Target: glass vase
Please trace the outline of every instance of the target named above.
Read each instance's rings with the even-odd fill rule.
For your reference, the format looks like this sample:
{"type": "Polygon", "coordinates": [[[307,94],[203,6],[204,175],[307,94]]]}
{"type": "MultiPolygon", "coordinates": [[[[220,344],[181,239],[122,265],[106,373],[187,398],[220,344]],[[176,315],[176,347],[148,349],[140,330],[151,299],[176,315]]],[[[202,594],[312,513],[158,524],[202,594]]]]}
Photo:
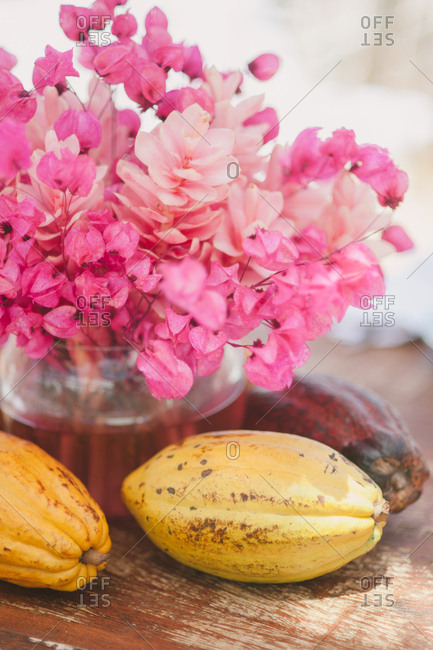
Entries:
{"type": "Polygon", "coordinates": [[[126,475],[168,444],[176,442],[189,435],[215,430],[240,427],[243,419],[246,380],[243,369],[243,358],[237,349],[227,348],[220,368],[210,376],[197,378],[186,398],[178,400],[158,400],[150,395],[144,376],[136,367],[137,352],[130,346],[102,347],[60,342],[41,360],[29,359],[11,337],[2,349],[0,363],[3,428],[7,432],[31,440],[60,461],[82,480],[108,517],[124,516],[127,512],[120,497],[121,482],[126,475]]]}

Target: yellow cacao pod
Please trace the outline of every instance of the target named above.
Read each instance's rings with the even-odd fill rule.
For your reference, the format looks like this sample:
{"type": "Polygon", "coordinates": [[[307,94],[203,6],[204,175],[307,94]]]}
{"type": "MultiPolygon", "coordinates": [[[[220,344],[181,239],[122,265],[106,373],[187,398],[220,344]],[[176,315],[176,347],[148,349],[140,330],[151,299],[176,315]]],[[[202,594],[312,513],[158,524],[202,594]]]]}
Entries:
{"type": "Polygon", "coordinates": [[[97,570],[105,567],[111,545],[105,516],[81,482],[61,464],[33,443],[0,431],[0,579],[27,587],[44,587],[65,591],[72,591],[82,587],[97,575],[97,570]]]}
{"type": "Polygon", "coordinates": [[[355,465],[326,445],[303,437],[272,432],[226,431],[189,437],[180,443],[169,446],[129,475],[123,483],[122,492],[125,503],[152,541],[161,549],[177,560],[191,567],[225,578],[249,582],[290,582],[306,580],[332,571],[372,549],[381,537],[388,510],[379,487],[355,465]]]}

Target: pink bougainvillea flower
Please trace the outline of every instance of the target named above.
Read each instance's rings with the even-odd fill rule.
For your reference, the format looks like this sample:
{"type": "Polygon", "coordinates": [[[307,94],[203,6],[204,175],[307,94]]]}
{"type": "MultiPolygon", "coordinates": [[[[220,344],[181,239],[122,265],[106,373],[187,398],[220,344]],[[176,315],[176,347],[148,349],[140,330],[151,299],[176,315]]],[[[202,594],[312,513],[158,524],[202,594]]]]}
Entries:
{"type": "Polygon", "coordinates": [[[73,194],[84,197],[89,194],[96,177],[96,167],[93,160],[85,156],[76,156],[68,149],[61,149],[60,158],[52,151],[44,155],[41,159],[36,169],[38,178],[49,186],[53,188],[64,192],[68,190],[73,194]]]}
{"type": "Polygon", "coordinates": [[[167,31],[168,21],[166,16],[162,10],[159,7],[155,6],[147,14],[145,20],[145,24],[146,32],[153,28],[159,28],[167,31]]]}
{"type": "Polygon", "coordinates": [[[266,387],[271,390],[281,390],[290,386],[293,376],[293,370],[291,365],[287,363],[287,359],[279,354],[279,348],[275,334],[271,332],[265,345],[261,341],[257,341],[255,345],[250,346],[250,355],[245,364],[245,369],[248,379],[255,384],[259,386],[266,387]]]}
{"type": "Polygon", "coordinates": [[[142,41],[142,45],[148,53],[152,61],[163,68],[173,68],[176,72],[183,69],[185,58],[184,53],[185,47],[181,44],[175,44],[167,30],[168,23],[165,15],[158,7],[154,7],[147,15],[145,20],[146,34],[142,41]]]}
{"type": "Polygon", "coordinates": [[[65,254],[79,266],[86,265],[92,262],[97,262],[103,255],[105,251],[104,239],[99,231],[95,228],[91,226],[86,231],[81,227],[76,227],[68,232],[65,238],[64,245],[65,254]]]}
{"type": "Polygon", "coordinates": [[[332,264],[339,270],[340,274],[338,281],[338,287],[345,300],[345,309],[350,305],[359,307],[363,296],[370,295],[383,295],[385,288],[383,274],[374,254],[366,244],[359,242],[354,242],[344,247],[344,249],[332,255],[330,259],[332,264]]]}
{"type": "Polygon", "coordinates": [[[53,309],[43,316],[43,328],[52,335],[59,338],[67,338],[72,336],[78,332],[78,322],[74,319],[77,312],[76,307],[64,305],[53,309]]]}
{"type": "Polygon", "coordinates": [[[183,66],[182,71],[189,76],[191,80],[198,78],[204,79],[203,68],[203,61],[201,53],[197,45],[193,45],[185,48],[184,51],[184,62],[183,66]]]}
{"type": "Polygon", "coordinates": [[[60,26],[69,39],[82,43],[88,40],[89,30],[101,30],[105,28],[112,17],[112,13],[116,4],[122,4],[122,2],[113,3],[113,0],[96,0],[91,7],[79,7],[72,5],[61,5],[60,9],[59,20],[60,26]]]}
{"type": "Polygon", "coordinates": [[[262,81],[270,80],[278,70],[280,63],[279,57],[271,53],[266,53],[257,57],[248,64],[248,67],[251,73],[258,79],[262,81]]]}
{"type": "Polygon", "coordinates": [[[58,118],[54,124],[54,129],[60,141],[64,140],[74,133],[77,137],[82,151],[98,146],[101,140],[102,128],[100,122],[92,111],[88,110],[77,111],[70,109],[62,113],[62,115],[58,118]]]}
{"type": "MultiPolygon", "coordinates": [[[[156,7],[146,15],[144,38],[136,37],[137,21],[130,13],[116,11],[127,0],[95,0],[90,7],[61,6],[60,21],[65,33],[76,42],[79,61],[92,73],[87,99],[81,101],[66,80],[77,73],[72,65],[72,51],[61,53],[48,46],[33,68],[36,91],[27,92],[10,70],[17,60],[0,48],[0,345],[12,334],[30,358],[43,357],[58,337],[89,345],[123,345],[125,340],[138,349],[137,364],[155,398],[178,399],[188,394],[195,377],[205,376],[219,369],[226,344],[241,347],[250,355],[245,366],[250,381],[277,391],[291,385],[294,370],[308,358],[307,342],[327,333],[349,308],[384,292],[383,276],[374,250],[407,250],[412,243],[402,229],[392,225],[392,212],[407,190],[407,176],[394,165],[387,151],[373,145],[358,145],[353,131],[342,128],[321,139],[318,128],[305,129],[290,146],[262,147],[278,135],[278,117],[262,96],[244,97],[241,71],[204,67],[199,47],[173,41],[165,14],[156,7]],[[117,108],[113,86],[119,84],[136,106],[134,110],[117,108]],[[110,316],[96,325],[89,316],[110,316]],[[149,111],[141,127],[141,112],[149,111]],[[106,21],[112,21],[111,40],[106,21]],[[144,125],[157,124],[149,133],[144,125]]],[[[271,78],[280,64],[277,56],[265,53],[249,63],[250,72],[262,81],[271,78]]]]}
{"type": "MultiPolygon", "coordinates": [[[[20,274],[20,269],[17,263],[11,259],[7,259],[0,269],[0,294],[9,299],[15,299],[17,296],[20,289],[20,283],[21,279],[20,274]]],[[[4,251],[3,253],[3,259],[4,257],[4,251]]]]}
{"type": "Polygon", "coordinates": [[[17,63],[17,58],[12,54],[8,52],[4,49],[0,47],[0,69],[6,70],[10,71],[17,63]]]}
{"type": "Polygon", "coordinates": [[[145,110],[154,104],[158,103],[162,98],[165,92],[167,74],[163,69],[154,63],[150,62],[134,68],[131,74],[125,82],[125,91],[130,98],[136,102],[145,110]]]}
{"type": "Polygon", "coordinates": [[[139,240],[139,233],[130,225],[132,224],[115,222],[116,223],[109,224],[104,230],[103,236],[105,243],[107,253],[114,255],[118,255],[125,259],[129,259],[135,254],[139,240]]]}
{"type": "Polygon", "coordinates": [[[379,203],[385,207],[389,206],[394,210],[402,200],[404,195],[408,188],[408,178],[406,173],[398,169],[390,158],[387,150],[373,145],[363,145],[358,148],[358,161],[352,169],[353,173],[359,178],[370,185],[378,195],[379,203]]]}
{"type": "Polygon", "coordinates": [[[25,91],[20,81],[11,73],[5,69],[0,69],[0,120],[8,119],[17,122],[28,122],[34,116],[37,106],[35,98],[31,96],[29,92],[25,91]]]}
{"type": "Polygon", "coordinates": [[[19,305],[12,305],[9,310],[9,314],[11,318],[11,321],[7,328],[7,332],[15,334],[19,338],[28,339],[21,342],[24,344],[28,342],[26,341],[31,338],[34,331],[41,327],[43,320],[43,315],[27,311],[19,305]]]}
{"type": "Polygon", "coordinates": [[[81,303],[87,308],[93,304],[99,305],[101,309],[112,307],[118,309],[124,306],[128,298],[130,286],[128,279],[115,272],[108,272],[102,277],[95,275],[90,269],[85,269],[75,280],[74,285],[74,289],[77,300],[77,305],[81,310],[81,303]],[[97,300],[93,299],[96,295],[97,300]]]}
{"type": "Polygon", "coordinates": [[[383,231],[382,235],[382,239],[392,244],[397,252],[401,252],[412,249],[414,245],[413,242],[401,226],[397,225],[392,225],[383,231]]]}
{"type": "Polygon", "coordinates": [[[59,304],[60,296],[60,289],[66,280],[65,276],[57,272],[55,268],[45,260],[35,265],[25,269],[22,276],[22,288],[23,294],[28,296],[37,303],[45,307],[54,307],[59,304]]]}
{"type": "Polygon", "coordinates": [[[165,321],[156,325],[155,332],[159,338],[167,340],[171,339],[178,343],[187,341],[189,336],[189,327],[191,319],[191,315],[185,315],[179,314],[173,310],[168,306],[166,310],[166,316],[165,321]]]}
{"type": "Polygon", "coordinates": [[[320,151],[321,143],[317,135],[319,128],[309,128],[301,132],[290,147],[281,155],[280,160],[285,175],[291,182],[301,185],[307,184],[311,181],[330,177],[334,172],[328,168],[328,161],[326,157],[322,156],[320,151]]]}
{"type": "Polygon", "coordinates": [[[149,347],[139,354],[137,362],[137,367],[142,371],[146,378],[149,389],[152,395],[157,398],[175,399],[187,395],[193,384],[193,372],[188,364],[175,356],[171,342],[162,340],[155,340],[149,347]]]}
{"type": "Polygon", "coordinates": [[[121,40],[123,39],[132,37],[137,31],[138,26],[135,18],[129,11],[124,14],[119,15],[114,18],[111,29],[112,33],[121,40]]]}
{"type": "Polygon", "coordinates": [[[244,240],[243,245],[244,250],[247,255],[253,257],[258,264],[264,268],[276,271],[280,271],[284,269],[296,259],[299,255],[296,247],[290,240],[283,236],[280,231],[256,228],[255,233],[244,240]]]}
{"type": "Polygon", "coordinates": [[[207,92],[202,89],[187,87],[186,88],[178,89],[170,91],[164,94],[161,102],[159,103],[156,115],[162,119],[164,119],[174,110],[182,113],[185,109],[194,104],[198,104],[213,117],[214,111],[214,101],[207,92]]]}
{"type": "Polygon", "coordinates": [[[359,148],[355,140],[355,134],[353,130],[342,128],[333,132],[332,135],[319,145],[319,149],[322,155],[328,158],[328,164],[336,173],[343,168],[348,162],[352,163],[357,160],[359,148]]]}
{"type": "Polygon", "coordinates": [[[93,60],[93,66],[97,73],[103,78],[106,83],[111,84],[125,83],[133,73],[133,68],[129,59],[133,57],[132,50],[133,52],[132,44],[118,43],[113,43],[106,47],[100,48],[93,60]]]}
{"type": "Polygon", "coordinates": [[[60,9],[59,20],[60,26],[68,38],[75,41],[87,40],[88,32],[90,28],[90,17],[92,14],[92,9],[85,7],[80,7],[72,5],[61,5],[60,9]]]}
{"type": "Polygon", "coordinates": [[[79,73],[73,66],[72,59],[73,53],[72,49],[63,53],[54,49],[48,44],[45,49],[45,56],[38,58],[35,62],[32,80],[34,86],[38,93],[42,93],[44,86],[55,86],[63,90],[67,88],[67,83],[66,76],[78,77],[79,73]]]}
{"type": "MultiPolygon", "coordinates": [[[[31,238],[35,235],[37,227],[44,221],[44,215],[37,209],[32,201],[25,199],[24,201],[18,202],[15,197],[4,195],[0,197],[0,227],[3,242],[12,242],[16,243],[23,239],[31,238]]],[[[14,249],[12,249],[11,254],[13,253],[14,249]]]]}
{"type": "Polygon", "coordinates": [[[130,282],[138,289],[143,292],[152,292],[156,287],[161,279],[161,275],[152,271],[150,257],[148,256],[143,257],[142,253],[138,253],[125,260],[125,271],[130,282]]]}
{"type": "Polygon", "coordinates": [[[192,258],[186,258],[180,262],[165,264],[162,271],[163,279],[161,287],[168,301],[189,312],[198,324],[218,331],[224,324],[226,317],[226,304],[224,298],[216,291],[206,288],[206,271],[202,264],[192,258]]]}
{"type": "Polygon", "coordinates": [[[152,57],[156,63],[164,69],[171,68],[175,71],[181,71],[184,64],[184,46],[181,44],[177,44],[171,43],[171,44],[158,48],[153,51],[152,57]]]}
{"type": "Polygon", "coordinates": [[[126,126],[128,135],[131,138],[135,138],[140,128],[141,123],[140,118],[135,112],[129,109],[125,109],[117,112],[116,119],[118,125],[126,126]]]}
{"type": "Polygon", "coordinates": [[[224,332],[219,332],[215,333],[211,330],[200,326],[192,327],[189,332],[189,339],[194,349],[203,354],[211,354],[222,349],[227,342],[228,338],[224,332]]]}
{"type": "Polygon", "coordinates": [[[30,157],[31,151],[30,144],[26,137],[24,126],[9,119],[0,121],[0,177],[8,179],[14,178],[20,171],[28,169],[31,165],[31,161],[30,157]]]}

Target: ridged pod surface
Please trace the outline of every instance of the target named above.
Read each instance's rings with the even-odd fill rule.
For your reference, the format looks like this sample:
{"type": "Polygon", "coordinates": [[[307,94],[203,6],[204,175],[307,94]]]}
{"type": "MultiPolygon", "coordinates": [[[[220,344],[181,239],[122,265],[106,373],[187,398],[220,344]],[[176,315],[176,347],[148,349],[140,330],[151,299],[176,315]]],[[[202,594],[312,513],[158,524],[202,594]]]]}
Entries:
{"type": "Polygon", "coordinates": [[[72,591],[82,587],[97,575],[97,570],[105,567],[111,545],[105,516],[83,485],[70,471],[33,443],[0,431],[0,578],[24,587],[46,587],[57,590],[72,591]]]}
{"type": "Polygon", "coordinates": [[[249,582],[289,582],[306,580],[332,571],[372,549],[381,537],[388,510],[380,489],[367,475],[340,454],[324,444],[298,436],[271,432],[243,431],[225,431],[190,437],[179,443],[167,447],[128,476],[122,485],[122,495],[127,506],[153,542],[161,549],[177,560],[191,567],[225,578],[249,582]]]}

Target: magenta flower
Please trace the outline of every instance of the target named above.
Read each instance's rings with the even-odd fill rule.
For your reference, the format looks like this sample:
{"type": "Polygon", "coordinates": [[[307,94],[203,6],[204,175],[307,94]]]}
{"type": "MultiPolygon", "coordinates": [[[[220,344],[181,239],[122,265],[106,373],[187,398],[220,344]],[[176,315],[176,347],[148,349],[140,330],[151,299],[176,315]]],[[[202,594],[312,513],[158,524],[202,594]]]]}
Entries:
{"type": "Polygon", "coordinates": [[[77,136],[82,151],[96,147],[100,144],[102,132],[101,124],[93,112],[88,110],[80,111],[69,109],[64,112],[54,123],[54,129],[60,141],[64,140],[73,134],[77,136]]]}
{"type": "MultiPolygon", "coordinates": [[[[402,227],[393,223],[393,211],[403,199],[408,183],[406,174],[395,166],[386,149],[357,143],[354,132],[342,127],[323,139],[318,128],[305,129],[286,147],[271,142],[278,137],[278,115],[260,96],[244,96],[242,71],[222,71],[204,64],[200,48],[173,41],[165,14],[156,6],[145,16],[145,33],[136,38],[138,26],[134,15],[116,10],[127,0],[95,0],[90,8],[61,5],[60,23],[66,35],[77,43],[78,60],[92,75],[87,96],[80,99],[68,85],[68,76],[79,76],[72,63],[73,50],[62,53],[49,46],[35,63],[33,80],[36,90],[28,92],[11,72],[16,58],[0,50],[0,345],[12,334],[29,357],[37,359],[48,353],[55,339],[70,339],[85,345],[132,345],[138,352],[137,364],[155,398],[179,399],[189,393],[195,378],[217,371],[227,344],[245,349],[245,369],[250,380],[263,387],[280,390],[290,386],[294,371],[308,359],[308,342],[327,333],[350,306],[359,307],[362,299],[384,293],[383,275],[374,248],[403,251],[412,245],[402,227]],[[115,85],[132,106],[119,109],[115,85]]],[[[248,64],[252,74],[262,81],[271,78],[280,66],[277,55],[263,53],[248,64]]]]}
{"type": "Polygon", "coordinates": [[[36,60],[32,79],[35,88],[40,94],[45,86],[56,86],[63,90],[67,88],[67,83],[66,76],[78,77],[80,73],[73,67],[72,60],[73,49],[62,53],[47,45],[45,49],[45,57],[41,57],[36,60]]]}
{"type": "Polygon", "coordinates": [[[174,110],[181,113],[187,108],[193,104],[197,104],[207,111],[212,118],[214,114],[214,102],[211,96],[203,89],[186,87],[181,89],[173,90],[165,93],[158,106],[156,115],[162,119],[164,119],[174,110]]]}
{"type": "Polygon", "coordinates": [[[78,323],[75,319],[76,311],[74,307],[65,305],[57,307],[46,314],[43,318],[43,328],[50,334],[59,338],[66,338],[75,335],[78,331],[78,323]]]}
{"type": "Polygon", "coordinates": [[[51,151],[42,157],[37,167],[37,172],[38,178],[52,188],[65,192],[68,190],[71,194],[76,194],[84,197],[89,194],[96,177],[96,170],[95,163],[89,158],[76,156],[68,149],[61,149],[59,158],[51,151]]]}
{"type": "Polygon", "coordinates": [[[36,100],[30,93],[25,91],[20,81],[11,73],[4,69],[0,69],[0,120],[7,119],[16,122],[28,122],[34,116],[36,109],[36,100]]]}
{"type": "Polygon", "coordinates": [[[66,255],[79,266],[87,265],[92,262],[96,262],[105,254],[105,246],[104,239],[100,232],[94,227],[90,226],[86,232],[82,227],[78,226],[68,232],[65,238],[64,247],[66,255]]]}
{"type": "Polygon", "coordinates": [[[184,62],[183,66],[182,71],[189,76],[191,80],[204,77],[203,72],[203,61],[201,53],[198,46],[195,45],[184,48],[184,62]]]}
{"type": "Polygon", "coordinates": [[[115,17],[113,21],[111,30],[113,35],[117,36],[120,40],[132,37],[137,31],[138,26],[135,18],[129,11],[124,14],[119,15],[115,17]]]}
{"type": "Polygon", "coordinates": [[[132,44],[126,44],[114,43],[104,48],[101,48],[94,58],[93,63],[94,68],[98,74],[109,84],[117,84],[127,81],[133,72],[133,67],[129,61],[129,57],[133,58],[132,53],[132,44]]]}
{"type": "Polygon", "coordinates": [[[19,171],[28,169],[31,164],[30,156],[31,152],[30,144],[26,137],[24,126],[9,119],[0,121],[0,148],[1,152],[0,161],[0,176],[4,179],[11,179],[15,177],[19,171]]]}
{"type": "Polygon", "coordinates": [[[278,70],[280,62],[279,57],[271,53],[266,53],[257,57],[248,64],[248,67],[251,73],[258,79],[262,81],[270,80],[278,70]]]}

